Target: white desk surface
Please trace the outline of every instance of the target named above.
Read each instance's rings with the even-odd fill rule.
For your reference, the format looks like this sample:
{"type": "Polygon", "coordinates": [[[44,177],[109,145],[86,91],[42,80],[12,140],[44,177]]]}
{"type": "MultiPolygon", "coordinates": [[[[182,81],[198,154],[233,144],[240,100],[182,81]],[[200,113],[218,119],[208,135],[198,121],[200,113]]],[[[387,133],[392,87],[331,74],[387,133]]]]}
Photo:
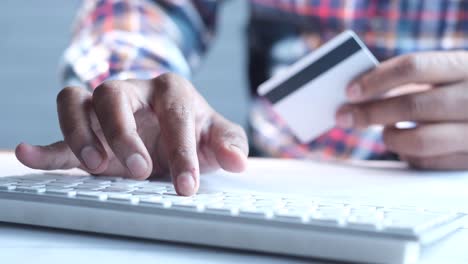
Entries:
{"type": "MultiPolygon", "coordinates": [[[[222,172],[202,176],[202,188],[213,189],[242,189],[273,192],[283,192],[298,195],[317,196],[327,196],[333,199],[347,199],[361,201],[375,201],[393,204],[410,204],[428,207],[445,208],[468,212],[468,172],[423,172],[409,171],[398,166],[384,164],[386,169],[357,166],[340,166],[321,163],[265,159],[250,159],[248,172],[241,174],[230,174],[222,172]]],[[[311,260],[285,257],[186,245],[98,235],[7,224],[0,224],[0,258],[2,263],[77,263],[190,263],[311,263],[311,260]]],[[[446,263],[468,263],[468,220],[466,227],[442,242],[424,250],[421,263],[425,264],[446,263]]],[[[0,176],[22,174],[33,172],[20,164],[11,152],[0,152],[0,176]]]]}

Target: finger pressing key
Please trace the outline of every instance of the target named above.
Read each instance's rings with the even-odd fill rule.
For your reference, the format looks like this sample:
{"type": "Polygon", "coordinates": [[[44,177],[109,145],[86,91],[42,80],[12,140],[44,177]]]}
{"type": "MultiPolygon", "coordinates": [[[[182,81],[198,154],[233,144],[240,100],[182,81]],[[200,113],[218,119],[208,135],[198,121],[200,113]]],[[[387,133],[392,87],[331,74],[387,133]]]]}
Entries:
{"type": "Polygon", "coordinates": [[[197,154],[196,135],[194,110],[192,103],[192,94],[193,88],[190,83],[175,75],[171,74],[165,74],[153,80],[154,89],[153,106],[161,126],[161,135],[163,143],[167,152],[169,167],[178,194],[187,196],[192,195],[197,191],[199,184],[199,166],[197,154]]]}
{"type": "Polygon", "coordinates": [[[152,161],[148,152],[144,144],[137,131],[132,100],[137,102],[136,94],[128,91],[135,88],[132,84],[124,81],[110,81],[102,84],[94,90],[92,102],[95,111],[107,142],[118,159],[128,170],[131,177],[139,179],[144,179],[150,176],[152,169],[152,161]]]}

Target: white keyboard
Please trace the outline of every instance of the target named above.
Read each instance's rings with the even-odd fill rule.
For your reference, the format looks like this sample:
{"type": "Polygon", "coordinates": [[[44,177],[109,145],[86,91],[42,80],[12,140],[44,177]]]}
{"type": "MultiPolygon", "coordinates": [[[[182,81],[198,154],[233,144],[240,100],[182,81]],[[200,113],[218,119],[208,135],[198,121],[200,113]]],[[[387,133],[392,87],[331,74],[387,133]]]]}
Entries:
{"type": "Polygon", "coordinates": [[[171,183],[129,180],[116,177],[70,176],[46,174],[0,177],[0,221],[7,222],[161,240],[306,257],[370,263],[412,263],[417,261],[421,246],[434,242],[462,227],[464,214],[450,212],[434,212],[410,206],[390,207],[371,204],[356,204],[344,201],[331,201],[318,198],[290,197],[279,194],[240,192],[201,192],[191,197],[177,196],[171,183]]]}

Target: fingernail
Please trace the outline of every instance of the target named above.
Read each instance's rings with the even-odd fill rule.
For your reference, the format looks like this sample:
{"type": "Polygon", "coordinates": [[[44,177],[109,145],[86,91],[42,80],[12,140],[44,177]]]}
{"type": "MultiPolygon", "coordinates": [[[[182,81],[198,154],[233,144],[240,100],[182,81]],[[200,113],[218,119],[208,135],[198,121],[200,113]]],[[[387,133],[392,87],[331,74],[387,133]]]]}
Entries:
{"type": "Polygon", "coordinates": [[[360,85],[356,83],[353,83],[347,90],[347,95],[350,100],[357,100],[361,98],[362,94],[362,89],[360,85]]]}
{"type": "Polygon", "coordinates": [[[346,112],[338,114],[337,119],[337,125],[340,127],[345,128],[349,128],[353,126],[353,121],[354,123],[353,116],[350,112],[346,112]]]}
{"type": "Polygon", "coordinates": [[[90,146],[87,146],[82,149],[81,154],[82,159],[84,162],[87,168],[93,170],[97,169],[102,162],[103,160],[101,155],[94,147],[90,146]]]}
{"type": "Polygon", "coordinates": [[[148,168],[148,165],[143,156],[137,153],[136,153],[134,154],[133,154],[127,158],[126,163],[127,167],[134,178],[139,178],[143,177],[146,173],[148,168]]]}
{"type": "Polygon", "coordinates": [[[177,188],[181,195],[192,195],[193,192],[195,187],[195,183],[194,179],[192,175],[188,173],[183,173],[177,177],[177,188]]]}

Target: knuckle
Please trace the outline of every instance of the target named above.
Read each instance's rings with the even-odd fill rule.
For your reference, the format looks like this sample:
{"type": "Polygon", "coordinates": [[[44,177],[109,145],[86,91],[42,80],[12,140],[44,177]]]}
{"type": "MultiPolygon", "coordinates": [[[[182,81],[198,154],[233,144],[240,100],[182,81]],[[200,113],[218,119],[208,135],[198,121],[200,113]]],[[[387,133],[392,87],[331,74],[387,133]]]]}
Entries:
{"type": "Polygon", "coordinates": [[[156,89],[158,96],[162,96],[172,92],[172,91],[176,89],[180,90],[180,89],[184,90],[191,89],[192,87],[190,83],[182,77],[174,73],[169,72],[160,75],[152,80],[153,87],[156,89]]]}
{"type": "Polygon", "coordinates": [[[123,128],[116,126],[111,126],[113,127],[108,127],[106,130],[106,139],[109,143],[111,145],[115,147],[121,147],[130,144],[130,143],[134,138],[138,136],[137,132],[135,131],[128,131],[123,128]]]}
{"type": "Polygon", "coordinates": [[[66,141],[75,143],[83,139],[86,135],[83,130],[78,126],[63,126],[62,129],[66,141]]]}
{"type": "Polygon", "coordinates": [[[56,170],[58,168],[62,168],[64,163],[56,159],[52,159],[54,160],[51,160],[45,164],[44,165],[42,169],[45,170],[56,170]]]}
{"type": "Polygon", "coordinates": [[[180,82],[180,78],[177,74],[171,73],[164,73],[155,78],[154,80],[156,83],[157,84],[165,84],[163,85],[158,85],[158,87],[159,89],[167,87],[172,87],[179,84],[180,82]]]}
{"type": "Polygon", "coordinates": [[[59,104],[67,102],[72,99],[75,98],[78,93],[80,88],[74,87],[66,87],[60,91],[57,96],[57,103],[59,104]]]}
{"type": "Polygon", "coordinates": [[[246,136],[245,133],[241,127],[237,125],[233,125],[233,127],[228,130],[224,131],[222,137],[224,140],[228,140],[234,142],[242,142],[246,140],[246,136]]]}
{"type": "Polygon", "coordinates": [[[392,75],[397,76],[403,77],[411,75],[417,70],[418,66],[417,60],[417,56],[413,55],[403,55],[405,56],[401,56],[398,60],[398,63],[396,63],[392,70],[392,75]]]}
{"type": "Polygon", "coordinates": [[[176,74],[171,72],[167,72],[167,73],[162,74],[155,79],[158,79],[164,82],[177,82],[179,81],[181,77],[180,76],[176,74]]]}
{"type": "Polygon", "coordinates": [[[170,119],[176,122],[186,122],[190,119],[191,113],[191,112],[188,106],[178,103],[173,102],[173,103],[168,104],[166,108],[166,112],[168,115],[169,119],[170,119]]]}
{"type": "Polygon", "coordinates": [[[155,78],[155,80],[165,83],[170,84],[177,84],[181,82],[182,79],[183,78],[178,75],[174,73],[170,72],[162,74],[161,75],[155,78]]]}
{"type": "Polygon", "coordinates": [[[178,146],[174,148],[173,148],[169,156],[171,160],[172,161],[176,161],[185,160],[189,159],[190,153],[189,149],[187,147],[183,146],[178,146]]]}
{"type": "Polygon", "coordinates": [[[364,91],[370,91],[374,85],[373,84],[377,78],[378,79],[379,79],[379,75],[374,71],[372,71],[368,74],[366,74],[362,76],[358,82],[359,82],[359,84],[363,90],[364,91]]]}
{"type": "Polygon", "coordinates": [[[402,111],[404,111],[410,120],[401,120],[404,121],[413,121],[420,118],[425,116],[427,111],[429,110],[430,111],[431,110],[426,107],[431,104],[427,104],[425,99],[421,96],[415,95],[408,95],[410,96],[406,96],[402,97],[400,109],[402,111]]]}
{"type": "Polygon", "coordinates": [[[110,96],[108,95],[113,95],[122,93],[122,81],[116,80],[108,80],[110,81],[106,81],[101,84],[94,90],[93,94],[93,98],[98,99],[107,98],[110,96]]]}
{"type": "MultiPolygon", "coordinates": [[[[61,157],[51,158],[47,159],[47,161],[44,165],[44,170],[55,170],[59,168],[63,168],[67,166],[69,162],[64,156],[59,156],[61,157]]],[[[55,151],[53,145],[49,145],[44,147],[45,149],[49,149],[48,150],[47,152],[52,153],[55,151]]]]}
{"type": "Polygon", "coordinates": [[[429,138],[420,133],[419,134],[416,130],[415,133],[411,136],[408,137],[408,141],[413,147],[417,152],[423,152],[427,150],[431,144],[433,142],[430,142],[429,138]]]}

